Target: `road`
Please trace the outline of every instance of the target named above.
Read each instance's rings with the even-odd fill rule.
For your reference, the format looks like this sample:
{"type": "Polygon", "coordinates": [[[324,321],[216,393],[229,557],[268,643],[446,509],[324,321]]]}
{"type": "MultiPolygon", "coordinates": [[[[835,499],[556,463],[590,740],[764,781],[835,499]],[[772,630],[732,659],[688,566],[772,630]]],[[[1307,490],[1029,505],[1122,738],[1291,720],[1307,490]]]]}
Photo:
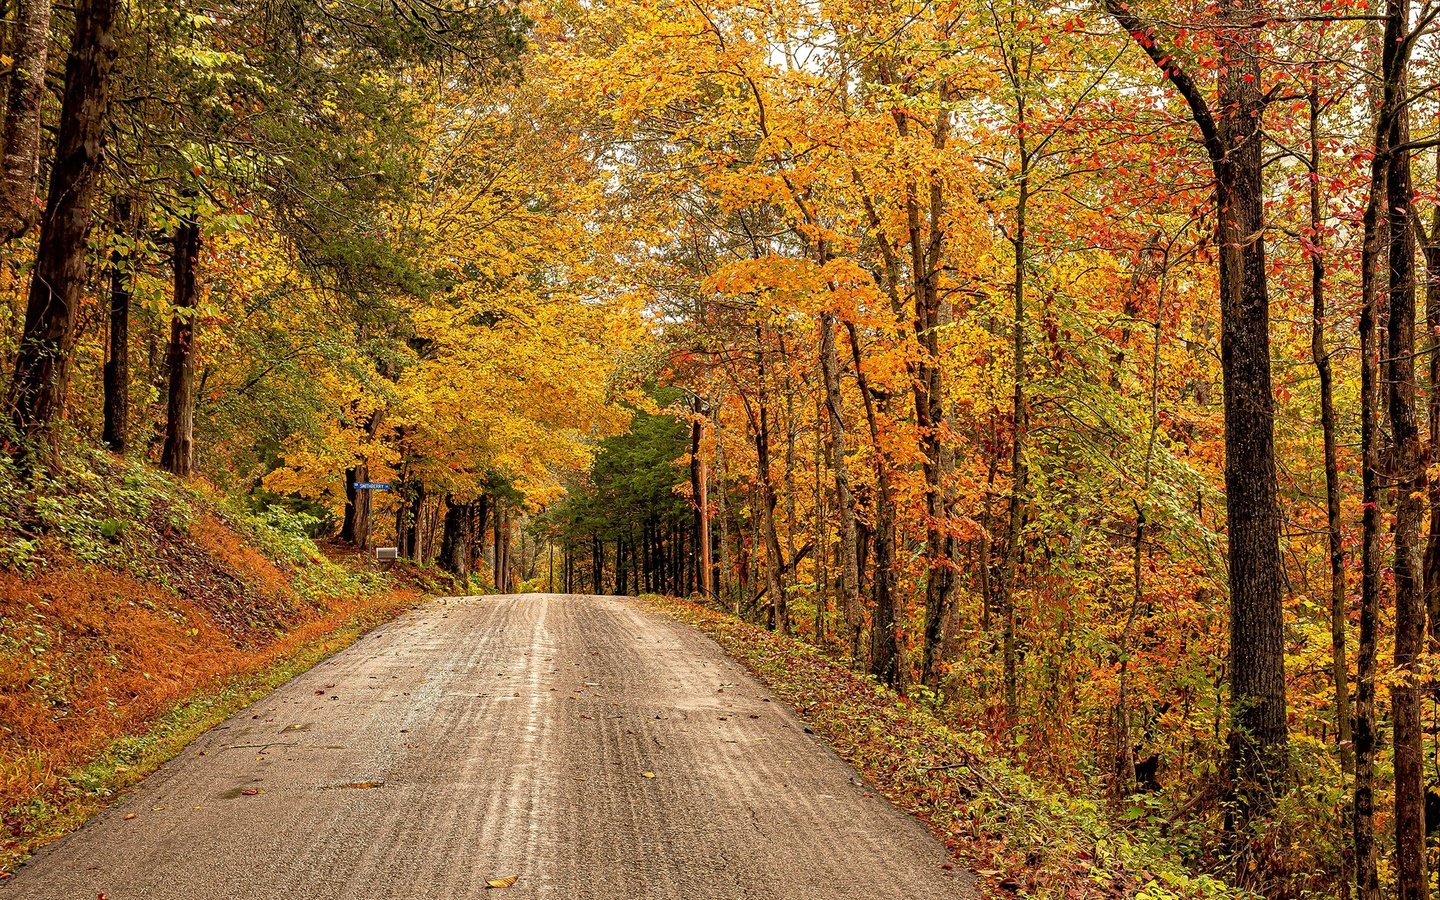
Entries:
{"type": "Polygon", "coordinates": [[[213,729],[86,827],[43,850],[0,888],[0,900],[253,900],[560,898],[934,899],[975,897],[968,875],[946,868],[948,853],[918,822],[871,793],[850,768],[804,728],[804,723],[703,635],[627,599],[547,595],[441,599],[413,610],[213,729]],[[518,875],[512,887],[489,896],[486,881],[518,875]]]}

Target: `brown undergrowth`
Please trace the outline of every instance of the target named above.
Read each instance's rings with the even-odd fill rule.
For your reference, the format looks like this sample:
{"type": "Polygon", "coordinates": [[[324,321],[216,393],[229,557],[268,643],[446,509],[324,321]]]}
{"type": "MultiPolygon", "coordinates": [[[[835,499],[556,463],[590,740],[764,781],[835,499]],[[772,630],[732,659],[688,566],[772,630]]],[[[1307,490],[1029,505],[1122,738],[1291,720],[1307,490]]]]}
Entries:
{"type": "Polygon", "coordinates": [[[130,466],[132,511],[123,519],[103,518],[118,512],[58,501],[42,529],[12,525],[0,539],[25,543],[25,565],[0,570],[0,877],[33,849],[79,824],[206,729],[424,596],[411,579],[379,576],[362,557],[332,560],[300,533],[283,533],[264,521],[227,507],[202,485],[183,486],[130,466]]]}

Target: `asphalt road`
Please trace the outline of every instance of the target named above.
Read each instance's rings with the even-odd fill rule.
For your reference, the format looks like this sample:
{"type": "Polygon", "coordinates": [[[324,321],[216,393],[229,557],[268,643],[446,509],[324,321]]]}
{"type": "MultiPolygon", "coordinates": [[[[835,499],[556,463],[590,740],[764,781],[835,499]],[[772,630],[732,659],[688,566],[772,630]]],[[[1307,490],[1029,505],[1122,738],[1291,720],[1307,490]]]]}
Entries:
{"type": "Polygon", "coordinates": [[[874,795],[800,720],[700,633],[624,599],[545,595],[438,600],[408,613],[213,729],[88,826],[44,850],[0,888],[2,900],[181,900],[461,898],[486,896],[488,880],[519,876],[491,900],[530,898],[793,898],[797,900],[974,898],[969,876],[947,868],[947,852],[919,823],[874,795]]]}

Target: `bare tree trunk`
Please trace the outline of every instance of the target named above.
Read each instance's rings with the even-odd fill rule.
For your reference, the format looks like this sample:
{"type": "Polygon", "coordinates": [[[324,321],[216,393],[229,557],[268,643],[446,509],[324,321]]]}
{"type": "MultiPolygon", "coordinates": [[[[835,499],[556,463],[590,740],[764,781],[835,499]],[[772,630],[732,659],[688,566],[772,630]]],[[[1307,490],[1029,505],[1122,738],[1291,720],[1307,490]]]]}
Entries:
{"type": "Polygon", "coordinates": [[[86,246],[98,183],[111,74],[116,53],[113,32],[116,0],[81,0],[75,12],[75,27],[68,59],[56,153],[26,310],[24,327],[16,358],[7,407],[16,430],[27,439],[53,438],[52,424],[62,413],[72,350],[75,316],[87,279],[86,246]]]}
{"type": "Polygon", "coordinates": [[[162,467],[180,477],[189,476],[193,467],[193,439],[195,400],[195,375],[194,342],[196,326],[197,279],[200,239],[198,222],[187,218],[177,227],[174,242],[174,309],[167,361],[169,376],[166,435],[162,456],[162,467]]]}
{"type": "Polygon", "coordinates": [[[0,243],[7,243],[22,235],[35,224],[40,212],[38,197],[40,150],[42,128],[41,111],[44,95],[51,17],[51,0],[19,0],[16,23],[18,41],[13,52],[15,63],[10,78],[4,124],[4,154],[0,164],[0,243]]]}
{"type": "MultiPolygon", "coordinates": [[[[108,355],[103,372],[104,401],[103,412],[103,442],[115,453],[124,455],[128,449],[129,373],[129,326],[131,299],[131,269],[134,254],[118,247],[112,252],[110,278],[108,355]]],[[[114,199],[114,228],[117,239],[123,242],[131,232],[131,205],[128,197],[119,196],[114,199]]]]}

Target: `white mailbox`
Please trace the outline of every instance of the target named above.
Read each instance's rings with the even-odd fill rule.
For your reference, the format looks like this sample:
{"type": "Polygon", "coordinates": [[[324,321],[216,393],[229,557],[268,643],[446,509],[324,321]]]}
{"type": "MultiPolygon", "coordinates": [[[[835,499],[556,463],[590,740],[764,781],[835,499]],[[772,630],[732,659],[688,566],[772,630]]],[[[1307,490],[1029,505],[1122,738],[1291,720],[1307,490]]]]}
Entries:
{"type": "Polygon", "coordinates": [[[398,547],[376,547],[375,552],[375,558],[378,560],[398,560],[398,547]]]}

